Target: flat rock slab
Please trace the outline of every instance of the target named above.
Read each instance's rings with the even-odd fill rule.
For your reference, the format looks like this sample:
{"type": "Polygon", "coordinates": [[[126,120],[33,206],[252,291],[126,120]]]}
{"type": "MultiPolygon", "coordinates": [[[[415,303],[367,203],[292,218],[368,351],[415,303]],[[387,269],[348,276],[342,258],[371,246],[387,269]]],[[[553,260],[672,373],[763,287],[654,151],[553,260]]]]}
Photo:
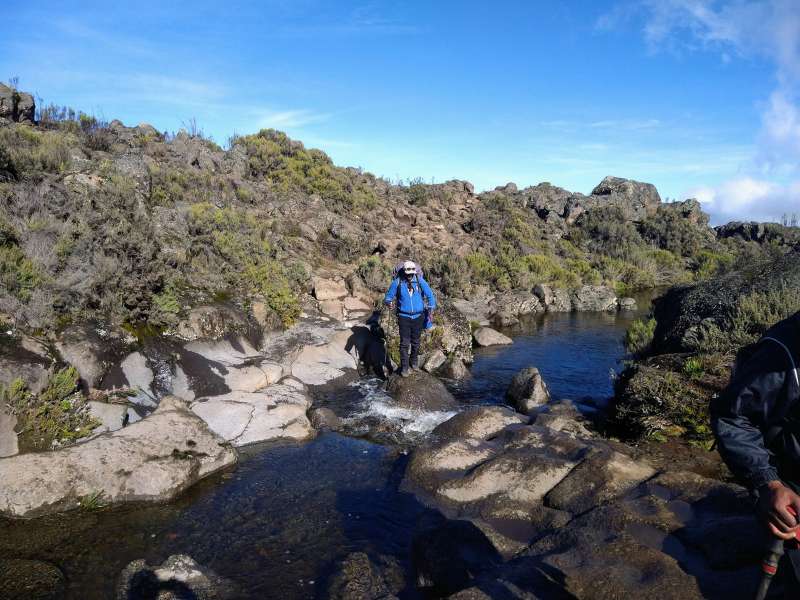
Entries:
{"type": "Polygon", "coordinates": [[[91,416],[96,419],[101,423],[95,430],[95,432],[103,432],[116,431],[120,429],[124,426],[128,410],[127,405],[104,403],[106,402],[88,401],[88,406],[91,416]]]}
{"type": "Polygon", "coordinates": [[[86,442],[57,451],[18,455],[0,460],[0,514],[10,517],[29,517],[78,507],[82,498],[89,496],[97,497],[104,503],[170,500],[201,479],[237,462],[236,451],[221,438],[212,432],[204,421],[190,411],[184,401],[173,396],[163,398],[155,412],[141,421],[115,432],[103,434],[86,442]]]}
{"type": "Polygon", "coordinates": [[[305,384],[310,385],[320,385],[344,375],[346,369],[357,369],[356,359],[344,348],[348,347],[348,342],[353,335],[352,331],[348,329],[337,331],[329,337],[327,343],[316,345],[308,345],[303,348],[291,366],[291,374],[305,384]]]}
{"type": "Polygon", "coordinates": [[[488,327],[482,327],[473,332],[473,339],[478,346],[485,347],[497,345],[507,345],[513,343],[512,339],[488,327]]]}
{"type": "Polygon", "coordinates": [[[205,421],[213,431],[236,446],[279,439],[289,439],[302,440],[313,436],[315,432],[306,414],[311,403],[305,392],[289,385],[274,385],[259,393],[235,392],[198,401],[192,404],[192,411],[205,421]]]}
{"type": "Polygon", "coordinates": [[[397,406],[408,409],[426,411],[447,411],[457,409],[459,405],[457,401],[438,378],[423,371],[414,371],[409,377],[393,376],[389,381],[387,389],[397,406]]]}

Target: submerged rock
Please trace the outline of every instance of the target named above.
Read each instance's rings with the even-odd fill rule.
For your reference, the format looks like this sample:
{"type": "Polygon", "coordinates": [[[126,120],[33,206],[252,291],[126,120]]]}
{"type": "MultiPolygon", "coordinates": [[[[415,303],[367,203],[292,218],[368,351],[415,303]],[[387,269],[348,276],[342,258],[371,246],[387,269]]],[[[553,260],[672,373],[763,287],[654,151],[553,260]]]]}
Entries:
{"type": "Polygon", "coordinates": [[[11,517],[25,517],[79,507],[83,498],[92,498],[103,503],[170,500],[199,480],[236,462],[236,453],[225,441],[213,433],[203,421],[189,410],[185,402],[177,397],[166,397],[151,416],[116,432],[104,434],[81,444],[57,451],[26,454],[0,460],[0,478],[4,483],[0,490],[0,514],[11,517]]]}
{"type": "Polygon", "coordinates": [[[409,377],[403,377],[396,375],[390,378],[387,388],[397,406],[404,408],[423,411],[442,411],[453,410],[458,407],[458,403],[442,382],[437,378],[423,371],[413,371],[409,377]]]}
{"type": "Polygon", "coordinates": [[[209,569],[200,565],[188,555],[179,554],[170,556],[160,566],[151,566],[142,559],[131,562],[120,574],[116,595],[117,600],[129,600],[133,598],[156,598],[160,600],[231,600],[240,596],[240,591],[234,583],[218,575],[209,569]]]}
{"type": "Polygon", "coordinates": [[[402,568],[396,558],[380,556],[376,564],[365,553],[355,552],[348,555],[340,564],[337,572],[332,578],[328,588],[328,593],[326,597],[332,600],[389,600],[396,599],[405,586],[405,582],[402,568]]]}
{"type": "Polygon", "coordinates": [[[486,347],[496,345],[505,345],[512,344],[514,340],[488,327],[479,327],[472,335],[477,346],[486,347]]]}
{"type": "Polygon", "coordinates": [[[546,404],[550,399],[550,394],[546,384],[538,369],[534,367],[529,367],[522,370],[515,375],[506,394],[507,398],[520,413],[529,414],[536,409],[546,404]]]}
{"type": "Polygon", "coordinates": [[[63,597],[66,590],[66,578],[58,567],[50,563],[37,560],[9,559],[0,559],[0,597],[6,600],[57,600],[63,597]]]}

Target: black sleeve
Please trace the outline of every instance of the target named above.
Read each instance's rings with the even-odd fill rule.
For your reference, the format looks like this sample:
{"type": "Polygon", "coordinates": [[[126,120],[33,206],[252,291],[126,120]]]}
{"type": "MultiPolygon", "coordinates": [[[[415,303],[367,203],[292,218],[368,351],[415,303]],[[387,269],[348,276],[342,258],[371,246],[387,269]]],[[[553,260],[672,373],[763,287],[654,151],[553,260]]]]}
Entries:
{"type": "Polygon", "coordinates": [[[791,407],[787,405],[784,391],[791,364],[785,351],[779,344],[764,340],[753,355],[743,364],[738,367],[728,387],[710,403],[711,425],[722,457],[736,476],[743,480],[752,488],[756,488],[770,481],[779,479],[772,453],[767,449],[764,434],[770,428],[781,422],[791,407]]]}

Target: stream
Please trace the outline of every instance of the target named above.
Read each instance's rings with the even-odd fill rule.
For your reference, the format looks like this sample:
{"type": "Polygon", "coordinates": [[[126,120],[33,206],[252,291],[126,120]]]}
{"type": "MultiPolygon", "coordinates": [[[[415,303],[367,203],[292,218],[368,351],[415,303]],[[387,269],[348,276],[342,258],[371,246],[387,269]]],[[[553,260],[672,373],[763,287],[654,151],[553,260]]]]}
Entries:
{"type": "MultiPolygon", "coordinates": [[[[398,491],[407,459],[407,443],[391,443],[393,439],[368,435],[377,422],[393,422],[409,442],[424,435],[449,414],[412,414],[394,409],[377,381],[352,378],[314,391],[315,402],[339,409],[355,402],[356,410],[346,418],[346,435],[325,432],[309,442],[260,444],[244,448],[237,468],[204,480],[168,505],[136,505],[90,511],[79,511],[27,521],[0,521],[0,557],[45,560],[58,566],[67,577],[67,598],[85,600],[113,598],[117,575],[131,561],[142,558],[151,564],[159,564],[171,554],[184,553],[240,586],[243,598],[322,598],[339,561],[352,552],[364,552],[373,557],[394,557],[405,573],[407,585],[400,597],[417,598],[409,549],[416,525],[429,511],[411,495],[398,491]]],[[[509,381],[520,368],[537,365],[555,398],[571,398],[593,407],[602,407],[612,393],[612,372],[619,371],[624,351],[621,340],[630,322],[648,309],[650,297],[642,297],[637,311],[610,314],[578,313],[542,315],[506,332],[514,337],[514,345],[476,350],[471,378],[452,387],[455,396],[465,404],[501,404],[509,381]]]]}

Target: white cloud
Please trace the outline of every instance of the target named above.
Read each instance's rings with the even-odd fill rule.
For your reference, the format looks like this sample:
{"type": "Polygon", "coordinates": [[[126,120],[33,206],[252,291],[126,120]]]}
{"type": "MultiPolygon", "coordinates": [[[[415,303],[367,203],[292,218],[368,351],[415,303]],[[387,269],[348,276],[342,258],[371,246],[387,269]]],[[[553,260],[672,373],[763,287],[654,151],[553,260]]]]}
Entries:
{"type": "Polygon", "coordinates": [[[258,118],[258,127],[263,128],[273,128],[280,129],[296,127],[301,127],[305,125],[326,121],[329,117],[329,115],[301,109],[299,110],[269,111],[261,114],[258,118]]]}
{"type": "Polygon", "coordinates": [[[713,223],[718,224],[733,220],[780,221],[784,214],[796,214],[800,216],[800,182],[784,186],[767,181],[745,176],[730,180],[716,187],[704,186],[689,190],[687,196],[697,198],[702,204],[705,210],[711,214],[713,223]]]}
{"type": "Polygon", "coordinates": [[[726,63],[742,57],[765,59],[774,65],[776,85],[763,103],[760,131],[755,135],[756,147],[753,155],[739,165],[735,176],[718,186],[696,188],[689,192],[702,201],[716,223],[727,218],[777,220],[785,212],[800,212],[800,144],[800,13],[798,0],[639,0],[634,4],[620,5],[596,22],[597,29],[609,29],[633,18],[636,13],[646,15],[642,31],[652,51],[714,51],[726,63]],[[795,181],[781,184],[776,181],[795,181]]]}

